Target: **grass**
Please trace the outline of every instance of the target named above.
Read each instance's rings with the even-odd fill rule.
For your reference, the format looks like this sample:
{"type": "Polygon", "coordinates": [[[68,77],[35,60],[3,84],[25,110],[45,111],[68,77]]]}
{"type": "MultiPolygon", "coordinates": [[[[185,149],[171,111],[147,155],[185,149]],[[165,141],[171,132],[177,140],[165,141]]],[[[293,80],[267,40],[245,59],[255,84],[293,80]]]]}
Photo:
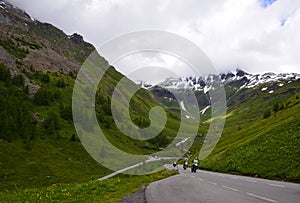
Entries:
{"type": "Polygon", "coordinates": [[[222,172],[235,173],[272,179],[300,182],[300,138],[299,134],[300,130],[300,107],[299,96],[293,95],[282,102],[286,103],[285,108],[277,112],[273,112],[270,117],[263,119],[262,115],[253,120],[254,115],[247,117],[247,112],[251,111],[254,112],[259,109],[252,104],[252,108],[241,108],[245,105],[236,106],[231,115],[227,120],[223,135],[218,144],[210,156],[201,162],[200,167],[205,169],[222,172]]]}
{"type": "Polygon", "coordinates": [[[12,191],[8,191],[0,192],[0,202],[6,202],[4,203],[15,202],[111,202],[119,202],[125,195],[133,193],[137,190],[142,188],[146,186],[150,183],[154,181],[162,179],[177,174],[177,172],[173,171],[163,171],[163,172],[152,174],[151,175],[137,176],[119,175],[116,177],[102,181],[98,181],[92,180],[86,183],[78,184],[52,184],[51,186],[42,188],[34,189],[28,189],[12,191]]]}
{"type": "Polygon", "coordinates": [[[83,148],[80,142],[73,142],[68,139],[59,138],[61,139],[50,140],[48,139],[37,139],[30,144],[30,149],[25,149],[25,145],[20,139],[11,143],[7,143],[2,141],[0,143],[0,154],[1,158],[0,167],[1,180],[0,185],[0,190],[12,190],[48,186],[53,184],[66,183],[72,184],[85,182],[85,181],[108,174],[110,171],[102,166],[93,159],[90,156],[83,148]]]}

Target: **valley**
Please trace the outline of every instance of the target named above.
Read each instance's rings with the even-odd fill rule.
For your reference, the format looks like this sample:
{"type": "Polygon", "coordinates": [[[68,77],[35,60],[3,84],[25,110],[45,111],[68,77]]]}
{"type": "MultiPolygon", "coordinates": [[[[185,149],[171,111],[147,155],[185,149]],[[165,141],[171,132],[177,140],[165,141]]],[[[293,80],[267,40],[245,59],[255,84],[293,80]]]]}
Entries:
{"type": "MultiPolygon", "coordinates": [[[[203,76],[183,76],[179,78],[168,78],[155,86],[144,81],[136,84],[124,76],[103,57],[97,54],[99,68],[109,67],[99,84],[95,96],[95,113],[97,121],[108,141],[117,148],[132,155],[145,155],[145,161],[153,154],[162,152],[170,143],[175,142],[174,158],[184,150],[191,161],[197,156],[205,140],[211,121],[219,118],[211,118],[211,106],[210,93],[217,78],[226,92],[226,115],[225,126],[219,141],[210,155],[205,159],[200,161],[200,168],[205,170],[300,183],[300,73],[272,73],[258,74],[248,73],[240,69],[232,72],[203,76]],[[122,127],[131,133],[137,128],[145,129],[152,124],[148,114],[153,107],[160,107],[166,114],[166,124],[161,132],[155,138],[141,140],[130,137],[118,128],[111,109],[114,89],[123,78],[128,85],[139,89],[129,101],[129,116],[135,127],[130,129],[128,123],[123,123],[122,127]],[[187,135],[195,129],[194,123],[195,115],[199,116],[200,123],[196,130],[195,138],[190,149],[184,149],[192,140],[187,135]],[[173,91],[195,94],[197,105],[183,96],[177,100],[172,93],[173,91]],[[186,132],[177,137],[182,122],[186,132]],[[199,111],[195,112],[195,105],[199,106],[199,111]]],[[[74,126],[72,107],[72,97],[78,72],[88,56],[96,50],[91,43],[86,42],[79,33],[68,35],[58,28],[48,23],[44,23],[32,18],[29,14],[5,1],[0,1],[0,160],[0,202],[66,202],[75,201],[96,202],[118,202],[125,196],[145,187],[152,182],[178,174],[174,171],[158,170],[164,168],[153,163],[145,163],[142,167],[149,167],[152,174],[137,176],[121,174],[103,181],[96,180],[114,172],[98,162],[86,151],[74,126]]],[[[88,121],[81,128],[88,133],[93,132],[93,127],[88,121]]],[[[90,121],[91,115],[83,110],[81,120],[90,121]]],[[[111,151],[105,151],[105,145],[99,153],[100,158],[111,151]]],[[[123,112],[118,117],[120,123],[123,117],[123,112]]],[[[166,160],[167,165],[175,160],[166,160]]],[[[130,95],[125,90],[125,96],[130,95]]]]}

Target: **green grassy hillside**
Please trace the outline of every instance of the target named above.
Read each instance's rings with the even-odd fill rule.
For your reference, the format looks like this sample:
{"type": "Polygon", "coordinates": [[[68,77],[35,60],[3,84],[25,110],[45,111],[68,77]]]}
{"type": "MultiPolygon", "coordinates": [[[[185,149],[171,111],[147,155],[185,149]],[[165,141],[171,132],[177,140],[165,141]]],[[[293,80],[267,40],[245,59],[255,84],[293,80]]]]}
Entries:
{"type": "MultiPolygon", "coordinates": [[[[75,131],[72,119],[71,103],[74,79],[70,76],[62,73],[48,73],[36,72],[27,76],[41,87],[31,100],[28,96],[28,92],[24,82],[16,85],[15,78],[19,77],[24,78],[21,75],[10,78],[8,69],[2,64],[0,71],[6,76],[0,83],[1,118],[0,126],[1,132],[0,151],[1,157],[0,162],[1,166],[0,171],[2,179],[0,186],[3,189],[10,189],[45,186],[55,183],[76,183],[103,176],[111,172],[92,159],[84,149],[79,140],[75,131]]],[[[171,141],[173,136],[176,136],[177,129],[179,125],[179,119],[174,115],[170,117],[166,128],[159,137],[149,141],[140,141],[132,139],[121,133],[115,125],[110,109],[110,101],[111,97],[110,92],[122,77],[122,75],[111,69],[99,86],[106,89],[100,88],[98,93],[96,110],[100,125],[111,142],[117,147],[125,151],[136,154],[145,154],[154,152],[171,141]]],[[[147,112],[153,105],[158,105],[147,91],[140,90],[132,100],[131,116],[136,125],[143,127],[148,120],[147,112]]]]}
{"type": "Polygon", "coordinates": [[[300,117],[299,80],[287,85],[276,92],[272,95],[257,91],[256,95],[249,98],[243,102],[237,104],[229,110],[224,131],[222,137],[213,152],[208,158],[201,162],[201,167],[210,170],[256,176],[267,178],[300,182],[300,150],[299,146],[300,142],[300,117]]]}
{"type": "MultiPolygon", "coordinates": [[[[11,190],[49,186],[53,184],[80,183],[106,175],[111,171],[97,163],[85,150],[81,144],[74,127],[72,113],[72,97],[74,81],[81,65],[95,48],[90,44],[84,41],[80,35],[76,34],[69,36],[50,24],[31,20],[26,13],[12,6],[7,6],[6,9],[0,9],[1,14],[7,19],[9,23],[1,26],[0,33],[0,119],[0,190],[11,190]]],[[[147,154],[157,151],[171,141],[176,134],[180,121],[177,115],[168,112],[168,125],[157,138],[147,141],[140,141],[130,138],[119,131],[113,120],[110,106],[112,93],[116,85],[123,76],[111,66],[101,81],[96,96],[96,112],[99,123],[109,141],[120,149],[133,154],[147,154]]],[[[148,91],[139,90],[130,101],[130,116],[134,123],[142,128],[151,124],[147,114],[153,106],[159,105],[148,91]]],[[[99,55],[101,67],[108,66],[108,62],[99,55]]],[[[128,84],[135,85],[132,81],[127,80],[128,84]]]]}

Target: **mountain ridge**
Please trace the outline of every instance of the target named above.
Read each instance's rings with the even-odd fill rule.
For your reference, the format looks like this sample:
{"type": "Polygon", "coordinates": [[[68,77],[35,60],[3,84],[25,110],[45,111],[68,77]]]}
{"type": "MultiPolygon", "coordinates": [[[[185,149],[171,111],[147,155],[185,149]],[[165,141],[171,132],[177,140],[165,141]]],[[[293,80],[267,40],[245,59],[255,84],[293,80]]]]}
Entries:
{"type": "MultiPolygon", "coordinates": [[[[147,82],[141,81],[137,81],[137,84],[143,88],[152,92],[156,97],[156,99],[169,108],[179,112],[180,106],[193,106],[184,98],[180,98],[179,105],[173,105],[176,98],[171,92],[178,92],[193,91],[198,101],[198,105],[200,109],[200,113],[203,114],[211,107],[210,101],[209,90],[214,89],[214,85],[220,85],[224,87],[226,95],[226,99],[228,107],[231,107],[236,104],[245,101],[246,99],[258,94],[258,92],[264,92],[271,95],[276,91],[291,83],[300,81],[300,74],[296,73],[281,73],[277,74],[273,73],[255,74],[250,74],[238,68],[235,73],[230,72],[226,73],[221,73],[217,75],[212,74],[204,76],[193,76],[173,78],[168,78],[156,85],[153,85],[147,82]]],[[[187,118],[189,116],[189,112],[185,110],[187,118]]],[[[288,91],[297,91],[295,88],[288,91]]]]}
{"type": "MultiPolygon", "coordinates": [[[[283,86],[282,82],[291,82],[300,79],[300,74],[296,73],[280,73],[276,74],[271,72],[260,74],[251,74],[244,71],[238,68],[235,73],[230,72],[226,73],[221,73],[217,75],[213,74],[204,76],[186,76],[175,78],[167,78],[161,82],[156,85],[152,85],[151,83],[144,81],[137,81],[137,84],[141,86],[146,89],[150,89],[155,86],[159,86],[163,87],[167,89],[190,89],[194,91],[203,91],[204,93],[208,92],[211,87],[206,87],[215,81],[213,80],[221,80],[224,85],[233,85],[234,82],[240,84],[239,89],[246,88],[254,88],[261,85],[272,82],[278,82],[278,86],[283,86]]],[[[266,89],[262,90],[265,91],[266,89]]]]}

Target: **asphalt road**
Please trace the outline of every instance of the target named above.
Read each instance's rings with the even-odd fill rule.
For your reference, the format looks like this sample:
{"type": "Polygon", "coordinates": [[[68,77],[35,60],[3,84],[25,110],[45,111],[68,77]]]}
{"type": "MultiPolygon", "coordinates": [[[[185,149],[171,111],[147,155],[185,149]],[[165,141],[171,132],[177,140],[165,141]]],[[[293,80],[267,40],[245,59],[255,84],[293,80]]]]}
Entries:
{"type": "Polygon", "coordinates": [[[300,203],[300,184],[289,183],[242,176],[238,176],[218,173],[197,170],[197,173],[191,173],[190,168],[184,171],[180,165],[179,170],[180,174],[169,178],[152,183],[146,188],[146,197],[147,203],[217,203],[264,203],[268,202],[275,203],[300,203]]]}

